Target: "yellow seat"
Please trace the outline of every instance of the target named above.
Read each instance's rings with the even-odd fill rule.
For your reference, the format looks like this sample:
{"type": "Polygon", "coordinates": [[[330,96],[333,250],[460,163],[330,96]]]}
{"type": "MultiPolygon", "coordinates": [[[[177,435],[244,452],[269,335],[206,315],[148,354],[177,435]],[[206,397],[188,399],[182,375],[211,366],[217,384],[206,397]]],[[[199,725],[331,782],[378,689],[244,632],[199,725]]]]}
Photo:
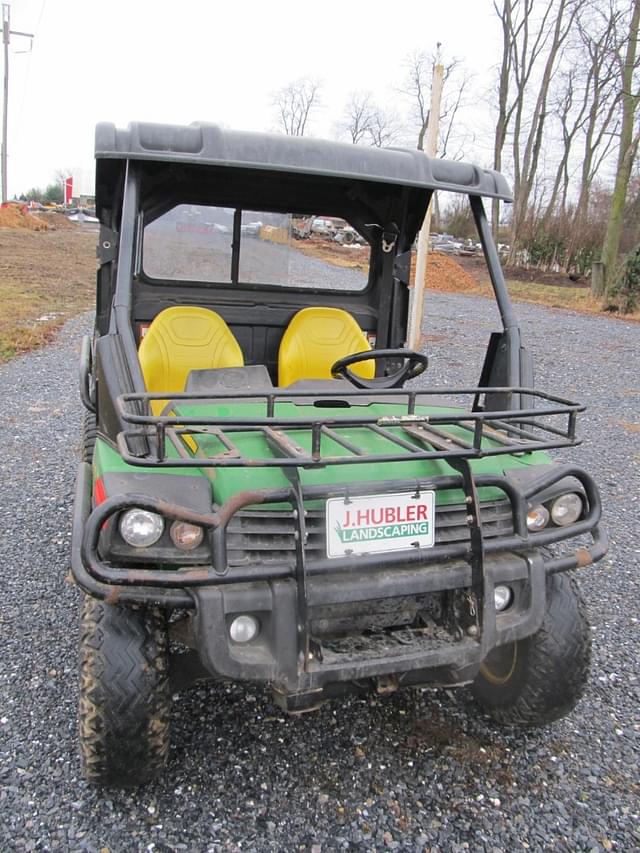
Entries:
{"type": "MultiPolygon", "coordinates": [[[[222,317],[212,310],[193,306],[175,306],[163,310],[154,319],[139,346],[139,359],[147,392],[183,392],[190,370],[217,368],[242,367],[244,363],[242,352],[233,334],[222,317]]],[[[158,415],[167,401],[152,401],[152,412],[158,415]]]]}
{"type": "MultiPolygon", "coordinates": [[[[280,386],[286,386],[300,379],[331,379],[331,366],[339,359],[351,354],[372,349],[365,335],[352,315],[341,309],[330,307],[310,307],[300,311],[292,318],[281,340],[278,358],[278,382],[280,386]]],[[[359,363],[350,368],[362,378],[373,378],[375,374],[375,364],[373,360],[359,363]]]]}

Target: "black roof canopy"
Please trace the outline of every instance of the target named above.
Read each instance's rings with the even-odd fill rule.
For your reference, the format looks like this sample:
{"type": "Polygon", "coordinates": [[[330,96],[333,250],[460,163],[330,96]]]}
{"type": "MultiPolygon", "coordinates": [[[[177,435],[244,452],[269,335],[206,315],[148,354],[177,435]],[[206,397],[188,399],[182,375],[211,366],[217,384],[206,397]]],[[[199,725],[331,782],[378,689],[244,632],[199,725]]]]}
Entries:
{"type": "Polygon", "coordinates": [[[344,181],[354,180],[370,184],[387,184],[415,189],[448,191],[512,201],[512,193],[506,180],[500,173],[467,163],[427,157],[422,151],[396,148],[380,149],[311,138],[228,130],[206,123],[195,123],[188,126],[135,122],[122,130],[107,122],[96,126],[96,193],[98,207],[109,207],[114,192],[113,179],[119,172],[114,161],[130,160],[183,165],[189,167],[206,166],[224,170],[276,173],[336,180],[344,186],[344,181]]]}

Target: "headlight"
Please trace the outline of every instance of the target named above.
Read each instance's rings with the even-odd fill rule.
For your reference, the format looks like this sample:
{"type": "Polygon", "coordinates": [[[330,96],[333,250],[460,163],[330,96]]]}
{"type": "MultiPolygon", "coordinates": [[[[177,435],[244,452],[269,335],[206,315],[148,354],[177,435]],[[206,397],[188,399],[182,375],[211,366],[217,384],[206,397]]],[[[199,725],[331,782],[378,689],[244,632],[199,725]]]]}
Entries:
{"type": "Polygon", "coordinates": [[[544,529],[548,523],[549,519],[549,511],[542,505],[531,507],[527,514],[527,526],[530,531],[534,532],[544,529]]]}
{"type": "Polygon", "coordinates": [[[583,510],[583,505],[581,497],[575,493],[568,493],[555,499],[551,505],[551,517],[554,523],[559,526],[565,526],[575,523],[580,517],[583,510]]]}
{"type": "Polygon", "coordinates": [[[257,619],[251,615],[239,615],[231,623],[229,629],[229,633],[232,640],[237,643],[247,643],[252,641],[257,635],[260,627],[257,619]]]}
{"type": "Polygon", "coordinates": [[[188,551],[197,548],[201,543],[203,539],[203,529],[196,525],[180,521],[174,521],[170,528],[170,537],[176,547],[188,551]]]}
{"type": "Polygon", "coordinates": [[[133,547],[140,548],[146,548],[156,543],[162,534],[164,527],[164,520],[160,515],[140,508],[133,508],[121,514],[119,525],[120,534],[126,543],[133,547]]]}
{"type": "Polygon", "coordinates": [[[505,585],[499,584],[494,589],[494,602],[496,611],[501,612],[507,609],[513,601],[513,593],[510,587],[505,585]]]}

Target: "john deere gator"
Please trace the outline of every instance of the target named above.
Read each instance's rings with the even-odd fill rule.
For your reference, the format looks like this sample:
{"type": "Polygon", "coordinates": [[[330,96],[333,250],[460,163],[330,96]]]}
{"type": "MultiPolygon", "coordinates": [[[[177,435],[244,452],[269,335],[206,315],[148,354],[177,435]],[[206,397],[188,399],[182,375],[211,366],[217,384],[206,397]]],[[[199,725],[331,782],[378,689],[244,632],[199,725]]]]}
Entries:
{"type": "MultiPolygon", "coordinates": [[[[171,695],[199,678],[263,683],[286,712],[304,712],[352,691],[385,694],[410,686],[471,686],[479,703],[499,724],[541,726],[571,711],[587,682],[590,632],[572,570],[600,559],[606,551],[598,489],[588,472],[549,453],[577,444],[576,421],[583,406],[534,387],[531,354],[524,348],[484,209],[484,199],[511,200],[510,188],[500,174],[465,163],[431,159],[419,151],[367,148],[312,139],[229,131],[210,124],[182,126],[134,123],[124,130],[105,123],[96,129],[96,206],[100,224],[95,332],[82,343],[80,383],[85,420],[74,512],[72,572],[82,593],[79,722],[82,767],[87,780],[104,785],[140,785],[161,771],[168,754],[171,695]],[[426,352],[408,349],[413,246],[435,190],[467,196],[502,321],[489,340],[476,387],[429,387],[426,352]],[[362,246],[328,246],[318,235],[294,242],[296,221],[338,217],[356,231],[362,246]]],[[[459,342],[452,340],[451,359],[465,358],[459,342]]]]}

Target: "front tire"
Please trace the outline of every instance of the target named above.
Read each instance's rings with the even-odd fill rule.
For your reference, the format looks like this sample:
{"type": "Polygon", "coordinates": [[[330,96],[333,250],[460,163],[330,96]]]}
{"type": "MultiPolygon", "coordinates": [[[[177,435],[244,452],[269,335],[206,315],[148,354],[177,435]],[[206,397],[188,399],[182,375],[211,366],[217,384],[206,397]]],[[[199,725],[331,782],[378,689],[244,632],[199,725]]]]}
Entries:
{"type": "Polygon", "coordinates": [[[166,764],[169,744],[170,698],[168,671],[168,640],[164,614],[158,610],[113,605],[85,596],[81,618],[79,708],[79,734],[83,776],[90,782],[107,786],[129,787],[146,783],[158,775],[166,764]]]}
{"type": "Polygon", "coordinates": [[[485,659],[473,684],[473,691],[477,700],[498,723],[531,728],[541,726],[561,718],[573,709],[581,697],[588,679],[591,647],[591,636],[584,603],[574,578],[565,573],[550,577],[547,583],[547,610],[542,626],[534,635],[494,649],[485,659]]]}
{"type": "Polygon", "coordinates": [[[83,461],[92,464],[97,434],[97,422],[95,413],[85,410],[83,411],[82,433],[82,447],[81,452],[83,461]]]}

